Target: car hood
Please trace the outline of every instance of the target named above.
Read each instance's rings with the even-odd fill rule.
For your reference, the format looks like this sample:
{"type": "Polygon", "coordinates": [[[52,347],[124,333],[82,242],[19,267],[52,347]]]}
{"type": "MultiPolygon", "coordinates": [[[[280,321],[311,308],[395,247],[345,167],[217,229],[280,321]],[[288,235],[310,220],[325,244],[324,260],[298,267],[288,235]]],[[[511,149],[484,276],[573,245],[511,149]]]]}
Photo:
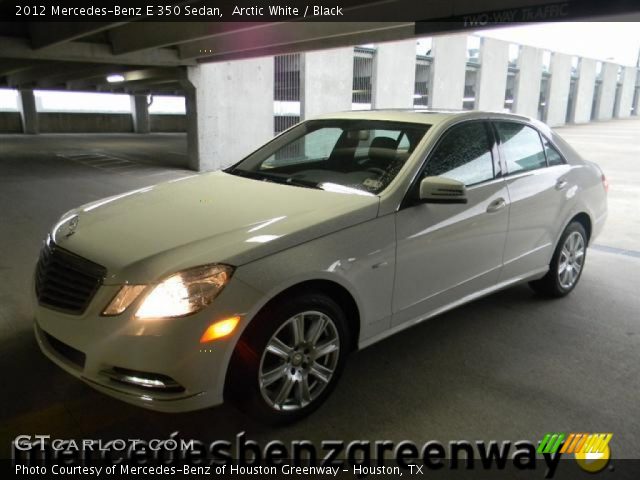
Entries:
{"type": "Polygon", "coordinates": [[[377,215],[379,200],[377,196],[333,192],[248,179],[220,172],[192,176],[129,192],[85,205],[67,213],[53,231],[53,240],[61,247],[106,267],[108,272],[105,284],[144,283],[158,281],[168,274],[188,267],[210,263],[223,263],[238,266],[276,252],[373,218],[377,215]],[[74,215],[78,216],[75,231],[69,236],[68,222],[74,215]]]}

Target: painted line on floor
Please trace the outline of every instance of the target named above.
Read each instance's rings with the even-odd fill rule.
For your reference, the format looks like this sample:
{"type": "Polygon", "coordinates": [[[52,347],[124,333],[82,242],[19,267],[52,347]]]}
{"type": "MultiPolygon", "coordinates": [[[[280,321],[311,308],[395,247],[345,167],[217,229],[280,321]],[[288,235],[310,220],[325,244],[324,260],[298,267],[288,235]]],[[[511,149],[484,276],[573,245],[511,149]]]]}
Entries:
{"type": "Polygon", "coordinates": [[[591,246],[593,249],[610,253],[640,258],[640,251],[625,249],[614,247],[603,245],[596,244],[591,246]]]}

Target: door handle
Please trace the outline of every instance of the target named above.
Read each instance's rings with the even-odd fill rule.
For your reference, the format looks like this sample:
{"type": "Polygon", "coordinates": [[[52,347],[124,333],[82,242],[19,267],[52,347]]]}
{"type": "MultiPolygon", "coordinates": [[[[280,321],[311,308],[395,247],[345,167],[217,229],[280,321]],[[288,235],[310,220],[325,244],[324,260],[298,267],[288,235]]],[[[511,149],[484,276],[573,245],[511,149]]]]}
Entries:
{"type": "Polygon", "coordinates": [[[567,180],[561,179],[557,181],[555,187],[557,190],[561,190],[565,188],[568,184],[567,180]]]}
{"type": "Polygon", "coordinates": [[[487,207],[486,211],[489,213],[497,212],[506,206],[506,201],[502,198],[498,198],[490,203],[487,207]]]}

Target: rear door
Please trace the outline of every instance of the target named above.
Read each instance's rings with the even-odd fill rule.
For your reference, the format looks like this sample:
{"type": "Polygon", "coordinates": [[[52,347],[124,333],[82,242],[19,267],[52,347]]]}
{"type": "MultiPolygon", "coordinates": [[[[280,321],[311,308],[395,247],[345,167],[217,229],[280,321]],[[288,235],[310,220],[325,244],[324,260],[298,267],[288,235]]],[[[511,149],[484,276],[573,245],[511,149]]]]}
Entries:
{"type": "Polygon", "coordinates": [[[566,214],[567,198],[571,198],[573,186],[568,181],[569,167],[558,153],[536,129],[526,124],[513,121],[494,121],[498,139],[500,155],[506,175],[505,178],[510,202],[509,227],[504,255],[504,265],[500,281],[528,275],[544,268],[548,265],[554,249],[559,227],[564,220],[566,214]]]}

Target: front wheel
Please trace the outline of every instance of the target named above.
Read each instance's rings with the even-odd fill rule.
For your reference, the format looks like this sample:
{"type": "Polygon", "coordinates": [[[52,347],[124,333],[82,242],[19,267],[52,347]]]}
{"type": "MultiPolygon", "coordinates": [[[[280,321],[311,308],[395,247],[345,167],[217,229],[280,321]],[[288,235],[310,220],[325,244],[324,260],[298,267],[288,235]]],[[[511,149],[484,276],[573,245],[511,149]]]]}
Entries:
{"type": "Polygon", "coordinates": [[[339,305],[328,296],[317,293],[305,293],[286,302],[281,301],[261,312],[252,322],[238,344],[232,360],[228,386],[235,402],[241,409],[262,421],[273,424],[287,423],[302,418],[318,408],[334,387],[342,371],[350,342],[345,315],[339,305]]]}
{"type": "Polygon", "coordinates": [[[530,282],[532,289],[541,294],[554,297],[562,297],[567,295],[574,289],[578,282],[582,273],[586,259],[587,237],[584,227],[578,222],[571,222],[567,227],[561,236],[551,261],[549,270],[545,276],[538,280],[530,282]]]}

